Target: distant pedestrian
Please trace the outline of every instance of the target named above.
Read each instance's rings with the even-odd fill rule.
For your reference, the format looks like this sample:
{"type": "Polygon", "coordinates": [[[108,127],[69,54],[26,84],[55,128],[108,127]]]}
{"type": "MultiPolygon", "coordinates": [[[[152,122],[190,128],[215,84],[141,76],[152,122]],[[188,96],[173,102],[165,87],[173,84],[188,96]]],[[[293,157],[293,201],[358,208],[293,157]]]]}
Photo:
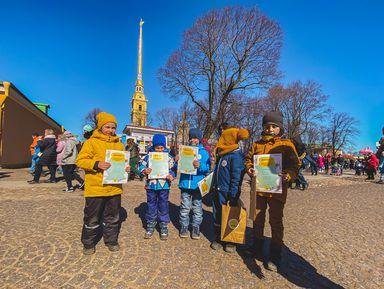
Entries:
{"type": "Polygon", "coordinates": [[[320,153],[318,156],[318,163],[319,171],[322,173],[324,170],[324,158],[320,153]]]}
{"type": "Polygon", "coordinates": [[[57,166],[56,159],[57,155],[56,150],[56,138],[52,129],[46,129],[44,135],[44,140],[38,140],[37,144],[40,149],[39,157],[41,157],[36,165],[34,177],[32,181],[28,181],[29,184],[35,184],[39,183],[40,178],[42,171],[43,166],[48,166],[50,174],[50,179],[45,182],[52,183],[56,183],[56,170],[57,166]]]}
{"type": "Polygon", "coordinates": [[[62,169],[61,167],[62,163],[62,159],[65,149],[66,142],[65,141],[65,135],[63,134],[58,134],[57,139],[56,146],[56,150],[57,154],[56,161],[58,167],[57,172],[61,174],[62,174],[62,169]]]}
{"type": "Polygon", "coordinates": [[[32,136],[32,140],[33,140],[30,146],[31,162],[30,173],[33,174],[34,174],[36,163],[36,158],[34,157],[36,150],[37,143],[38,139],[38,133],[33,133],[32,136]]]}
{"type": "MultiPolygon", "coordinates": [[[[76,165],[85,170],[85,189],[84,194],[85,198],[84,221],[81,239],[83,246],[83,254],[88,255],[95,253],[96,249],[96,245],[99,230],[102,230],[104,242],[110,251],[119,251],[118,239],[120,222],[120,213],[121,203],[122,185],[114,184],[102,184],[103,172],[111,167],[110,162],[105,162],[106,152],[107,149],[124,151],[124,145],[120,142],[116,132],[117,121],[114,116],[105,112],[100,112],[97,116],[97,127],[93,132],[91,136],[84,144],[76,160],[76,165]]],[[[126,172],[131,171],[128,165],[126,172]]]]}
{"type": "Polygon", "coordinates": [[[339,175],[342,175],[343,173],[345,161],[344,156],[343,158],[342,154],[339,154],[336,160],[338,167],[338,168],[340,171],[339,170],[339,175]]]}
{"type": "Polygon", "coordinates": [[[382,151],[381,154],[379,162],[379,171],[380,175],[378,183],[384,183],[384,151],[382,151]]]}
{"type": "Polygon", "coordinates": [[[86,124],[83,128],[83,136],[85,140],[89,139],[91,137],[94,130],[92,126],[90,124],[86,124]]]}
{"type": "Polygon", "coordinates": [[[139,148],[138,146],[132,138],[128,138],[127,140],[127,144],[125,148],[126,150],[130,152],[130,160],[129,162],[131,169],[129,177],[129,180],[134,180],[136,175],[138,175],[141,181],[143,178],[140,172],[137,167],[138,162],[140,161],[139,148]]]}
{"type": "Polygon", "coordinates": [[[317,157],[318,159],[318,154],[316,153],[311,153],[310,157],[311,157],[310,167],[311,171],[311,174],[317,176],[318,172],[318,162],[317,157]]]}
{"type": "Polygon", "coordinates": [[[78,155],[78,146],[80,145],[80,141],[76,139],[74,135],[69,131],[65,131],[63,135],[63,139],[65,142],[64,150],[62,155],[61,162],[63,173],[67,186],[68,187],[62,191],[68,192],[72,192],[76,189],[72,184],[72,180],[75,179],[79,182],[79,188],[82,189],[84,185],[84,181],[76,171],[76,159],[78,155]]]}
{"type": "Polygon", "coordinates": [[[369,153],[368,156],[367,174],[367,180],[374,180],[374,178],[376,174],[379,163],[379,161],[374,153],[369,153]]]}
{"type": "Polygon", "coordinates": [[[300,165],[298,173],[296,179],[294,188],[293,185],[293,181],[289,181],[291,182],[289,184],[291,189],[300,189],[305,190],[307,189],[309,185],[303,174],[303,172],[310,163],[309,159],[311,158],[307,155],[307,149],[300,136],[295,136],[297,137],[292,138],[292,143],[293,143],[297,153],[300,161],[300,165]]]}

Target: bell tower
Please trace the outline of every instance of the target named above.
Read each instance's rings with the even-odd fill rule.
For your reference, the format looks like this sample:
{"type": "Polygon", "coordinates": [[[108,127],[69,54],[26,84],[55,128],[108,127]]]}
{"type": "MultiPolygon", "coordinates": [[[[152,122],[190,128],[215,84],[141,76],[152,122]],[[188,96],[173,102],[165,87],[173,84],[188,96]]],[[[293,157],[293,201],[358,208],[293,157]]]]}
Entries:
{"type": "Polygon", "coordinates": [[[147,102],[146,98],[144,94],[144,86],[142,78],[142,27],[144,22],[141,18],[140,23],[139,43],[138,52],[138,71],[137,78],[135,86],[135,91],[133,95],[131,103],[132,107],[131,114],[131,124],[137,126],[147,126],[147,102]]]}

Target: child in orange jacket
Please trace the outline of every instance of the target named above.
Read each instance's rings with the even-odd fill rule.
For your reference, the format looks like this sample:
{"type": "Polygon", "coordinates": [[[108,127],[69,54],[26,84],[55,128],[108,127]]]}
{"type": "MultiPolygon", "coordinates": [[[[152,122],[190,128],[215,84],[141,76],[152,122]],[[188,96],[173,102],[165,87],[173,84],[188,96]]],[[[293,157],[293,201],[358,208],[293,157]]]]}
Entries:
{"type": "Polygon", "coordinates": [[[283,183],[282,193],[272,193],[256,192],[256,207],[253,226],[254,230],[254,243],[251,251],[258,258],[262,258],[264,239],[264,229],[265,217],[267,206],[269,206],[269,222],[271,226],[272,236],[270,251],[270,259],[268,263],[269,268],[275,271],[278,269],[281,259],[281,251],[283,244],[283,213],[284,205],[286,201],[289,182],[295,180],[300,166],[300,162],[293,143],[288,139],[282,139],[281,136],[283,133],[283,117],[281,112],[273,111],[265,113],[262,121],[263,129],[261,139],[253,143],[246,158],[246,171],[249,176],[254,177],[255,173],[253,159],[254,155],[263,154],[274,154],[281,153],[282,157],[282,172],[281,176],[283,183]]]}

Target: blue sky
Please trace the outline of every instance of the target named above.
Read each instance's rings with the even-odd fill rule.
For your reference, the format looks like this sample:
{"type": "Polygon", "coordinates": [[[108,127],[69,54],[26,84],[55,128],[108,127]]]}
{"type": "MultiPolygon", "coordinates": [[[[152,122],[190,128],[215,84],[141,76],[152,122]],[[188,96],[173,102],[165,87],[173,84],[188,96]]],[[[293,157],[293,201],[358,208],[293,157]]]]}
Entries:
{"type": "Polygon", "coordinates": [[[51,104],[50,116],[74,132],[80,133],[84,117],[93,108],[97,107],[117,115],[119,132],[130,120],[130,105],[137,73],[137,48],[140,17],[144,19],[143,64],[143,78],[150,113],[154,116],[159,107],[178,105],[161,93],[157,75],[158,69],[163,65],[171,53],[180,45],[182,32],[192,26],[197,18],[211,9],[230,5],[257,6],[269,17],[279,22],[284,32],[284,44],[279,68],[284,72],[283,82],[314,80],[322,85],[323,92],[329,96],[329,103],[335,110],[348,112],[359,120],[360,136],[355,140],[356,148],[371,146],[379,139],[384,122],[383,110],[384,106],[384,56],[383,18],[384,2],[380,1],[292,0],[231,1],[227,0],[165,0],[161,1],[95,0],[38,1],[28,0],[0,0],[1,13],[0,62],[0,80],[10,81],[32,101],[51,104]]]}

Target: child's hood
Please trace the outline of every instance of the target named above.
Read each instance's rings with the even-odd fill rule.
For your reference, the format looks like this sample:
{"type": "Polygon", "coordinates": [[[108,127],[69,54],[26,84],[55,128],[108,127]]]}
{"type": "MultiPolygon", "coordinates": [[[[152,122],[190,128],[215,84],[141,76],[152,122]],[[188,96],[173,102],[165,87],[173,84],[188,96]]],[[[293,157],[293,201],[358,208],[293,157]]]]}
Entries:
{"type": "Polygon", "coordinates": [[[249,133],[248,130],[244,129],[234,128],[229,128],[225,130],[224,130],[218,141],[217,146],[217,151],[220,156],[222,156],[226,154],[239,148],[239,141],[247,139],[249,137],[249,133]]]}

